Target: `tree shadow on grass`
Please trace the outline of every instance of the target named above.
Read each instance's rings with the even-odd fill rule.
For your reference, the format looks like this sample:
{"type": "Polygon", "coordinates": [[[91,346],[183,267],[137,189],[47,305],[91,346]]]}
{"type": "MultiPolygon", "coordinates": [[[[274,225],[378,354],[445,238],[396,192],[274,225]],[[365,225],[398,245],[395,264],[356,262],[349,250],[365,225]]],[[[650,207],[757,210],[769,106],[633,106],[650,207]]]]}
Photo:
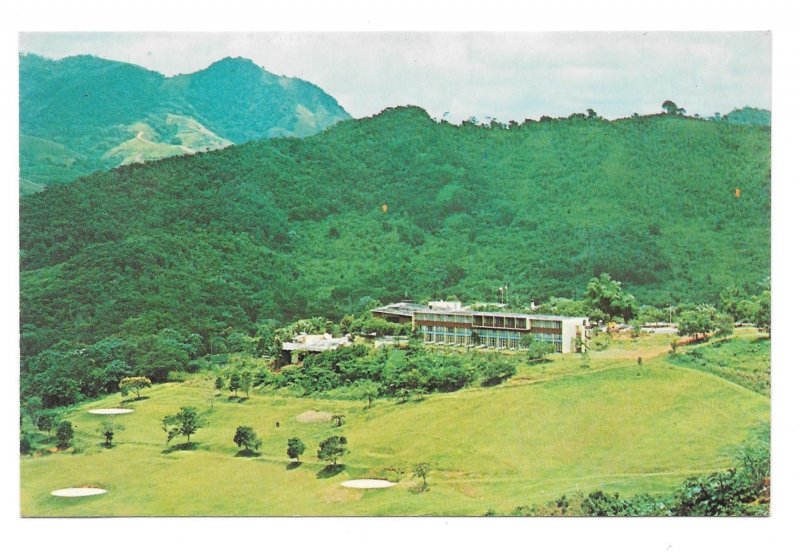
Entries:
{"type": "Polygon", "coordinates": [[[167,454],[178,451],[192,451],[198,448],[199,444],[194,442],[189,442],[187,443],[182,443],[171,446],[162,451],[162,454],[167,454]]]}
{"type": "Polygon", "coordinates": [[[255,451],[246,449],[245,450],[241,450],[236,453],[234,457],[253,458],[262,456],[262,454],[263,453],[255,451]]]}
{"type": "Polygon", "coordinates": [[[299,468],[302,464],[303,463],[298,461],[294,461],[289,463],[286,465],[286,470],[293,470],[299,468]]]}
{"type": "Polygon", "coordinates": [[[121,404],[127,404],[146,400],[150,398],[149,396],[143,396],[139,397],[129,398],[121,401],[121,404]]]}
{"type": "Polygon", "coordinates": [[[419,486],[410,487],[407,491],[411,494],[419,494],[430,491],[430,485],[429,485],[425,487],[422,485],[417,485],[419,486]]]}
{"type": "Polygon", "coordinates": [[[247,397],[229,396],[228,399],[229,402],[233,402],[242,403],[246,402],[248,399],[247,397]]]}
{"type": "Polygon", "coordinates": [[[317,473],[317,479],[326,479],[337,475],[346,469],[344,463],[339,465],[329,465],[325,467],[317,473]]]}

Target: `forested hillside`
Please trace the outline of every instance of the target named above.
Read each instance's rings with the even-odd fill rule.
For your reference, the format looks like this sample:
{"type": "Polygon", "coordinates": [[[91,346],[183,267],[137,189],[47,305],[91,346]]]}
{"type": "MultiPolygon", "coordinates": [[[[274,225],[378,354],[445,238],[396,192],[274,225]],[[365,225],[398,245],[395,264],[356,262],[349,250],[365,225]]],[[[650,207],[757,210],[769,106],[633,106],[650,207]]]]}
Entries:
{"type": "Polygon", "coordinates": [[[26,193],[38,191],[48,184],[65,182],[99,169],[108,169],[119,165],[220,148],[245,141],[275,136],[307,136],[349,116],[334,99],[313,84],[301,80],[275,75],[242,58],[220,60],[204,70],[171,78],[135,65],[87,56],[75,56],[56,61],[33,55],[21,55],[20,60],[20,144],[21,192],[26,193]]]}
{"type": "Polygon", "coordinates": [[[660,305],[682,302],[716,302],[721,288],[732,283],[752,292],[770,270],[770,128],[662,114],[611,121],[581,116],[520,124],[480,126],[467,122],[459,126],[431,120],[422,109],[392,108],[370,119],[345,121],[312,137],[265,140],[211,152],[122,167],[21,199],[21,305],[23,381],[41,393],[51,372],[94,371],[101,380],[111,372],[181,368],[193,357],[230,348],[269,322],[316,316],[335,319],[363,308],[371,298],[386,301],[456,296],[464,300],[496,300],[498,287],[507,284],[511,302],[518,305],[552,296],[580,296],[590,278],[606,271],[642,302],[660,305]]]}

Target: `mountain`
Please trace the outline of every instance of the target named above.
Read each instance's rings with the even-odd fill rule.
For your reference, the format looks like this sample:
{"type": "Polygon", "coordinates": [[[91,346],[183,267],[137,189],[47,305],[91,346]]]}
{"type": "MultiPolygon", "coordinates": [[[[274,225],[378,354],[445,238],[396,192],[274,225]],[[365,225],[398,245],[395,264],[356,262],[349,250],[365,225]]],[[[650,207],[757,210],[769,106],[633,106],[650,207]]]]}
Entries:
{"type": "Polygon", "coordinates": [[[97,170],[108,169],[121,165],[227,147],[232,144],[268,137],[307,136],[350,117],[338,103],[317,86],[302,80],[275,75],[242,58],[226,58],[197,73],[167,77],[135,65],[88,56],[75,56],[56,61],[24,53],[20,58],[20,141],[21,193],[35,192],[52,183],[64,183],[97,170]]]}
{"type": "MultiPolygon", "coordinates": [[[[184,369],[190,356],[238,348],[263,325],[319,315],[335,320],[361,310],[371,302],[456,296],[465,301],[495,301],[498,287],[506,285],[512,305],[520,306],[554,296],[581,297],[590,279],[606,271],[641,302],[664,306],[690,302],[717,303],[721,289],[731,284],[753,293],[770,273],[770,128],[660,114],[612,121],[582,116],[503,126],[454,125],[433,120],[419,107],[389,109],[372,118],[346,121],[310,137],[255,141],[221,150],[121,167],[20,199],[22,372],[65,371],[72,350],[127,345],[126,365],[184,369]]],[[[37,387],[48,385],[23,378],[37,387]]]]}

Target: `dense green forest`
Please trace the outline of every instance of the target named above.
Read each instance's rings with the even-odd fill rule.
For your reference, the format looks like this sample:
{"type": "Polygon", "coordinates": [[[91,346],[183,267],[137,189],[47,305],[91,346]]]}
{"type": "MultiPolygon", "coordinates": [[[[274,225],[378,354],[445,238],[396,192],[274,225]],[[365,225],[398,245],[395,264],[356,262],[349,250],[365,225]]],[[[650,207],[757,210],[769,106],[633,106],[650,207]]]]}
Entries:
{"type": "Polygon", "coordinates": [[[62,183],[97,170],[128,163],[220,148],[236,143],[275,136],[307,136],[349,116],[337,102],[318,87],[305,81],[272,74],[246,59],[225,58],[198,72],[168,77],[135,65],[88,56],[75,56],[56,61],[30,54],[20,56],[20,161],[22,193],[35,192],[52,183],[62,183]]]}
{"type": "Polygon", "coordinates": [[[20,219],[21,307],[23,394],[47,386],[54,371],[73,384],[71,398],[51,398],[54,405],[100,389],[87,376],[94,373],[112,391],[118,375],[139,371],[158,379],[203,355],[223,352],[275,325],[314,315],[338,321],[344,314],[361,312],[370,302],[455,296],[466,301],[497,301],[498,287],[507,286],[509,302],[517,307],[555,297],[581,297],[590,278],[607,272],[643,303],[663,306],[685,302],[719,303],[719,291],[732,284],[751,295],[770,273],[770,128],[663,114],[611,121],[577,114],[568,118],[480,125],[467,121],[460,125],[434,121],[420,108],[391,108],[372,118],[344,121],[312,137],[263,140],[216,151],[121,167],[22,198],[20,219]]]}

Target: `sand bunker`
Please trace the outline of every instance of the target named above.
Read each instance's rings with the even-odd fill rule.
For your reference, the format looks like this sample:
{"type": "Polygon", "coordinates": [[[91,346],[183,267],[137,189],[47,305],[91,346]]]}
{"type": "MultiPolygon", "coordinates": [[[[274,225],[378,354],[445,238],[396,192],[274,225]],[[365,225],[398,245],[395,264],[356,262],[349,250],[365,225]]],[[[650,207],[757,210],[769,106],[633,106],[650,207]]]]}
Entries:
{"type": "Polygon", "coordinates": [[[132,413],[135,410],[124,408],[108,408],[104,409],[92,409],[87,411],[92,414],[103,415],[115,415],[132,413]]]}
{"type": "Polygon", "coordinates": [[[324,412],[312,410],[311,411],[307,411],[297,416],[296,418],[297,422],[306,423],[329,422],[332,418],[333,414],[329,412],[324,412]]]}
{"type": "Polygon", "coordinates": [[[385,488],[391,487],[397,484],[386,480],[378,479],[357,479],[343,482],[341,485],[348,488],[366,489],[385,488]]]}
{"type": "Polygon", "coordinates": [[[76,487],[72,488],[66,488],[52,491],[50,495],[61,497],[84,497],[104,494],[108,491],[104,489],[93,487],[76,487]]]}

